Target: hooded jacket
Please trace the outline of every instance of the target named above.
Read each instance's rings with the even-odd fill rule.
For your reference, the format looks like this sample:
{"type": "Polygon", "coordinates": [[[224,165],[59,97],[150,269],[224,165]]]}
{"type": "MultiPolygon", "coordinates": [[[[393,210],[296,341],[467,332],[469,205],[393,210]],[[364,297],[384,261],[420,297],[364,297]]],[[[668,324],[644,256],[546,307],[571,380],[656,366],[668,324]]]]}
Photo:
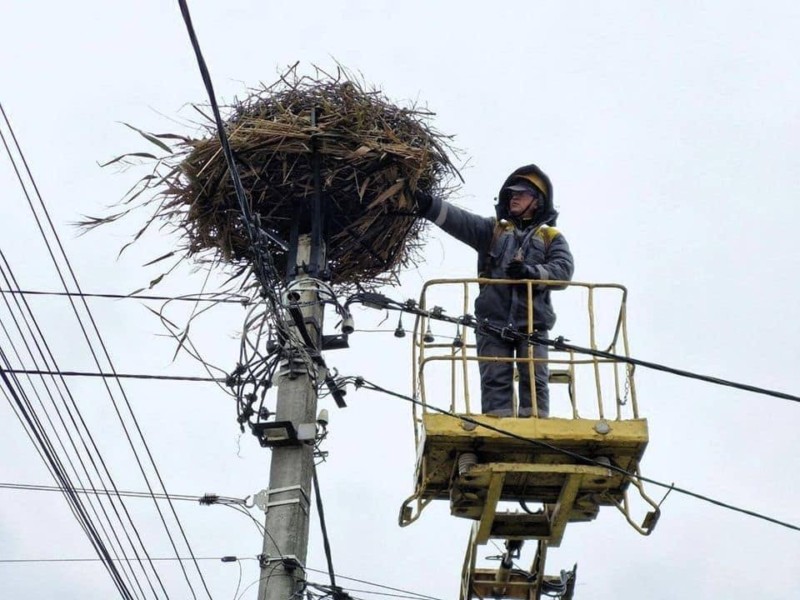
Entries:
{"type": "MultiPolygon", "coordinates": [[[[551,181],[537,166],[532,164],[518,168],[506,178],[501,187],[496,207],[496,217],[482,217],[466,211],[438,198],[434,198],[429,209],[423,216],[460,241],[474,248],[478,253],[478,277],[506,280],[505,269],[520,250],[524,263],[530,267],[537,280],[570,281],[574,268],[573,259],[566,238],[554,227],[558,214],[553,205],[553,193],[551,181]],[[505,189],[513,180],[524,179],[543,191],[544,201],[531,220],[523,222],[510,216],[509,211],[510,192],[505,189]]],[[[526,285],[483,285],[475,302],[475,316],[496,326],[510,326],[523,330],[527,329],[527,296],[526,285]]],[[[534,330],[550,330],[555,323],[556,316],[551,303],[550,291],[564,286],[538,285],[534,287],[533,303],[534,330]]]]}

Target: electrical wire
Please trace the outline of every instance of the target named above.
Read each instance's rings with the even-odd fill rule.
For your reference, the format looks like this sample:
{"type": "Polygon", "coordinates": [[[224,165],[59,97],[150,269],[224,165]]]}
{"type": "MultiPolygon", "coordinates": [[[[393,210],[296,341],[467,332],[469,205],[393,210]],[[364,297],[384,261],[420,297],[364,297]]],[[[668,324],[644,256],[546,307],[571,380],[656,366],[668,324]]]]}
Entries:
{"type": "MultiPolygon", "coordinates": [[[[233,153],[231,149],[218,106],[211,78],[194,29],[189,9],[185,0],[178,0],[181,12],[209,99],[224,157],[227,162],[243,222],[252,246],[256,263],[262,263],[263,255],[258,251],[262,243],[261,236],[284,250],[288,249],[285,243],[274,235],[254,226],[252,218],[233,153]]],[[[268,278],[260,283],[267,288],[272,282],[268,278]]],[[[273,275],[266,273],[262,270],[257,276],[273,275]]],[[[269,259],[269,250],[264,246],[264,252],[269,259]]]]}
{"type": "Polygon", "coordinates": [[[324,508],[322,500],[317,471],[316,464],[312,462],[312,478],[317,508],[323,540],[323,545],[326,558],[331,585],[331,588],[335,590],[337,589],[330,545],[326,523],[325,519],[324,508]]]}
{"type": "MultiPolygon", "coordinates": [[[[71,490],[75,487],[66,471],[58,452],[50,441],[44,424],[38,417],[16,375],[12,374],[10,379],[16,383],[11,396],[5,395],[34,445],[53,476],[65,491],[70,508],[84,531],[93,541],[99,552],[119,555],[114,543],[119,547],[119,552],[126,556],[115,528],[103,502],[98,503],[100,514],[92,501],[88,503],[88,510],[71,490]],[[88,515],[89,511],[99,520],[99,530],[111,545],[109,550],[96,536],[96,527],[88,515]],[[103,518],[108,524],[108,529],[103,522],[103,518]]],[[[37,322],[24,297],[13,297],[13,303],[4,295],[3,300],[15,325],[31,359],[37,363],[30,340],[43,361],[55,363],[53,356],[37,322]],[[27,338],[19,322],[21,318],[27,329],[27,338]]],[[[110,484],[114,485],[95,443],[66,384],[63,393],[54,376],[53,381],[56,396],[60,398],[65,412],[75,429],[75,434],[95,472],[102,482],[103,474],[97,465],[103,467],[110,484]]],[[[80,465],[84,475],[92,482],[87,466],[51,389],[44,378],[41,382],[53,406],[50,410],[45,408],[37,388],[28,377],[30,383],[41,407],[41,412],[55,436],[62,453],[81,486],[82,478],[55,427],[51,414],[56,416],[74,452],[76,462],[80,465]]],[[[120,503],[121,512],[110,496],[110,507],[123,529],[123,533],[133,551],[135,560],[142,564],[139,552],[125,525],[125,520],[133,531],[134,538],[141,544],[141,538],[124,504],[120,503]]],[[[0,250],[0,272],[7,285],[16,285],[16,281],[4,254],[0,250]]],[[[3,319],[0,324],[19,362],[23,361],[17,350],[3,319]]],[[[7,373],[9,362],[4,352],[0,352],[7,373]]],[[[142,571],[152,590],[153,585],[146,571],[142,571]]],[[[134,582],[141,587],[135,574],[129,573],[134,582]]],[[[123,571],[132,565],[122,564],[123,571]]],[[[159,576],[154,570],[154,575],[161,585],[159,576]]],[[[146,549],[142,546],[143,554],[147,556],[146,549]]]]}
{"type": "MultiPolygon", "coordinates": [[[[41,456],[45,456],[49,461],[51,468],[51,473],[53,473],[55,478],[59,480],[67,493],[67,498],[70,499],[73,512],[84,530],[87,534],[95,547],[104,559],[110,558],[104,543],[99,538],[94,525],[82,505],[73,494],[69,493],[72,486],[66,473],[59,467],[60,463],[57,458],[52,447],[50,447],[47,441],[47,434],[43,432],[41,424],[35,417],[32,420],[30,414],[30,403],[26,401],[27,407],[23,406],[20,400],[25,398],[24,392],[20,385],[18,392],[10,388],[11,394],[20,410],[25,413],[28,426],[35,431],[36,439],[40,447],[45,448],[45,453],[41,456]]],[[[12,156],[4,135],[0,132],[0,136],[2,136],[3,143],[12,161],[12,164],[22,186],[30,206],[33,210],[33,205],[22,180],[19,170],[12,156]]],[[[123,597],[129,597],[130,593],[125,587],[119,583],[119,576],[115,567],[109,562],[109,571],[123,597]]],[[[6,119],[6,123],[10,128],[10,124],[3,110],[3,115],[6,119]]],[[[42,231],[41,223],[37,218],[37,223],[42,231]]],[[[6,264],[6,269],[9,266],[3,255],[3,260],[6,264]]],[[[4,381],[9,388],[8,380],[4,377],[4,381]]],[[[46,410],[44,411],[45,416],[50,420],[46,410]]],[[[8,360],[4,366],[8,367],[8,360]]],[[[101,522],[101,529],[104,529],[101,522]]],[[[17,317],[13,317],[15,322],[17,317]]],[[[136,532],[135,525],[134,532],[136,532]]],[[[6,280],[8,284],[7,276],[6,280]]],[[[119,541],[115,534],[115,537],[119,541]]],[[[135,547],[134,552],[136,553],[135,547]]]]}
{"type": "Polygon", "coordinates": [[[121,574],[113,560],[118,560],[117,556],[112,557],[98,530],[94,525],[84,506],[70,491],[68,479],[63,467],[42,435],[31,414],[26,409],[23,399],[6,373],[0,367],[0,378],[4,387],[4,393],[12,399],[28,426],[28,430],[36,439],[39,448],[44,450],[43,455],[46,459],[49,468],[56,478],[61,480],[70,507],[78,520],[92,545],[106,568],[121,596],[126,599],[132,599],[133,595],[124,580],[128,576],[121,574]]]}
{"type": "Polygon", "coordinates": [[[252,521],[260,535],[263,536],[265,535],[266,531],[263,525],[247,510],[243,506],[239,506],[231,504],[226,506],[228,506],[233,509],[247,517],[252,521]]]}
{"type": "MultiPolygon", "coordinates": [[[[352,592],[365,594],[376,595],[392,598],[402,598],[412,600],[418,600],[421,598],[425,598],[425,596],[402,594],[395,594],[371,590],[359,589],[344,587],[339,587],[338,589],[348,593],[352,592]]],[[[308,585],[316,587],[326,592],[330,587],[319,584],[313,584],[309,582],[308,585]]],[[[329,592],[328,595],[332,595],[329,592]]]]}
{"type": "Polygon", "coordinates": [[[147,374],[113,373],[57,370],[27,369],[10,368],[5,371],[10,374],[21,375],[26,375],[66,377],[82,377],[112,379],[129,379],[148,380],[171,381],[225,383],[229,379],[220,377],[186,376],[147,374]]]}
{"type": "Polygon", "coordinates": [[[688,371],[649,361],[619,355],[609,352],[573,345],[562,337],[558,337],[552,340],[541,336],[534,335],[530,337],[533,342],[550,346],[557,350],[569,350],[574,352],[625,363],[688,378],[750,392],[774,397],[795,402],[800,402],[800,396],[790,394],[761,387],[688,371]]]}
{"type": "Polygon", "coordinates": [[[361,377],[353,377],[340,379],[338,384],[353,383],[357,389],[361,387],[402,399],[427,409],[453,418],[538,447],[562,454],[580,462],[604,467],[633,479],[637,479],[641,481],[698,499],[716,506],[740,513],[796,531],[800,531],[800,526],[771,517],[762,513],[736,506],[680,487],[630,472],[613,464],[602,463],[593,459],[553,445],[543,441],[525,437],[492,425],[484,423],[467,415],[458,414],[426,404],[415,398],[386,389],[361,377]]]}
{"type": "MultiPolygon", "coordinates": [[[[31,559],[0,559],[0,564],[31,564],[54,563],[87,563],[98,562],[102,559],[94,558],[65,558],[61,558],[31,559]]],[[[224,560],[229,558],[228,556],[218,557],[205,557],[189,556],[187,557],[152,557],[152,561],[163,562],[208,561],[234,562],[231,560],[224,560]]],[[[258,560],[254,558],[246,557],[244,558],[238,558],[235,560],[258,560]]]]}
{"type": "MultiPolygon", "coordinates": [[[[198,502],[202,504],[226,504],[245,505],[247,500],[238,498],[205,494],[201,496],[182,494],[151,494],[147,492],[104,489],[93,488],[89,489],[81,488],[73,488],[73,492],[81,494],[108,495],[147,499],[157,498],[156,499],[198,502]],[[207,500],[213,496],[213,503],[207,500]]],[[[27,484],[0,482],[0,489],[23,491],[33,491],[64,492],[60,487],[41,484],[27,484]]]]}
{"type": "MultiPolygon", "coordinates": [[[[367,580],[341,575],[340,573],[336,575],[341,579],[364,584],[379,588],[406,594],[412,595],[423,600],[442,600],[436,597],[411,591],[405,589],[383,585],[367,580]]],[[[323,574],[327,574],[327,572],[322,570],[316,569],[309,567],[305,567],[306,572],[307,571],[323,574]]]]}
{"type": "Polygon", "coordinates": [[[231,295],[227,293],[221,294],[211,294],[212,297],[204,297],[193,294],[178,296],[141,295],[136,293],[128,294],[100,293],[65,292],[34,290],[28,290],[0,289],[0,294],[13,294],[31,296],[66,297],[85,298],[127,300],[156,301],[169,302],[173,301],[192,302],[202,302],[235,304],[246,306],[250,304],[252,299],[243,295],[236,298],[215,298],[214,295],[231,295]]]}
{"type": "MultiPolygon", "coordinates": [[[[259,584],[264,580],[267,584],[271,578],[275,575],[275,571],[280,564],[281,563],[277,562],[272,565],[268,574],[262,575],[243,589],[241,593],[236,600],[241,600],[244,596],[247,591],[254,586],[259,584]]],[[[289,576],[288,574],[284,573],[278,574],[284,576],[289,576]]]]}
{"type": "MultiPolygon", "coordinates": [[[[403,594],[401,597],[414,598],[421,600],[444,600],[441,598],[401,588],[384,585],[369,580],[347,576],[339,574],[339,578],[403,594]]],[[[98,558],[65,558],[8,559],[0,559],[0,564],[35,564],[58,563],[86,563],[99,562],[98,558]]],[[[230,562],[246,560],[259,560],[256,557],[221,556],[223,557],[195,557],[199,561],[221,561],[230,562]]],[[[190,557],[153,557],[154,561],[163,562],[186,561],[193,559],[190,557]]],[[[327,571],[309,567],[305,567],[306,571],[323,574],[327,574],[327,571]]],[[[367,590],[356,590],[362,592],[367,590]]]]}
{"type": "Polygon", "coordinates": [[[239,569],[239,573],[237,583],[236,589],[233,596],[234,600],[238,597],[239,591],[241,587],[242,580],[243,574],[242,566],[241,562],[237,560],[236,563],[239,569]]]}
{"type": "MultiPolygon", "coordinates": [[[[286,252],[289,248],[285,241],[260,226],[260,215],[251,212],[217,102],[212,80],[197,37],[186,0],[178,0],[181,12],[212,111],[217,134],[224,158],[227,164],[239,209],[242,224],[249,239],[252,256],[252,271],[260,286],[259,293],[269,304],[269,309],[265,314],[273,323],[282,350],[290,352],[283,358],[296,359],[305,365],[306,373],[316,388],[322,383],[315,380],[318,373],[328,371],[322,356],[309,335],[298,302],[283,303],[283,292],[292,289],[293,295],[298,296],[302,286],[312,284],[316,293],[325,301],[332,303],[339,314],[346,315],[345,308],[339,304],[335,294],[328,284],[309,277],[300,278],[286,286],[277,272],[270,247],[286,252]],[[291,326],[285,316],[288,311],[295,327],[291,326]]],[[[243,420],[242,406],[247,413],[255,401],[246,394],[242,394],[240,389],[237,394],[238,419],[242,427],[249,416],[243,420]]],[[[342,401],[335,389],[331,387],[331,380],[327,377],[324,382],[330,387],[338,403],[342,401]]],[[[247,371],[248,362],[239,363],[236,372],[247,371]]],[[[267,365],[267,372],[273,371],[271,366],[267,365]]],[[[257,379],[250,382],[259,385],[257,379]]],[[[264,393],[270,386],[265,384],[264,393]]]]}
{"type": "Polygon", "coordinates": [[[412,300],[401,302],[392,299],[382,294],[371,292],[360,292],[349,297],[344,305],[345,309],[352,304],[362,304],[367,307],[382,310],[394,310],[404,312],[428,319],[442,321],[496,335],[504,339],[550,346],[557,350],[567,350],[660,371],[679,376],[796,402],[800,402],[800,396],[790,394],[758,386],[733,381],[666,366],[662,364],[571,344],[561,336],[551,340],[536,333],[530,334],[519,331],[515,328],[497,326],[487,321],[481,321],[469,313],[454,318],[444,314],[444,310],[439,307],[435,307],[429,310],[420,307],[416,301],[412,300]]]}
{"type": "MultiPolygon", "coordinates": [[[[0,103],[0,110],[28,178],[39,202],[40,209],[48,225],[50,234],[54,240],[73,286],[80,294],[82,292],[74,271],[33,176],[29,166],[4,109],[0,103]]],[[[44,227],[43,222],[36,210],[31,197],[4,135],[2,140],[20,184],[65,292],[69,292],[69,286],[44,227]]],[[[130,416],[133,427],[144,450],[154,474],[163,491],[167,492],[163,480],[136,418],[121,382],[117,380],[121,396],[130,416]]],[[[147,487],[152,492],[152,486],[135,446],[133,438],[110,387],[106,384],[106,388],[119,421],[147,487]]],[[[84,311],[102,353],[111,371],[115,371],[109,352],[85,298],[81,298],[84,311]]],[[[100,357],[93,344],[89,332],[73,299],[69,297],[70,302],[92,357],[99,371],[103,370],[100,363],[100,357]]],[[[172,503],[168,500],[173,517],[189,554],[193,554],[189,541],[172,503]]],[[[167,522],[157,502],[154,499],[154,506],[163,525],[170,543],[177,555],[178,550],[167,522]]],[[[210,599],[210,593],[198,564],[194,565],[204,588],[210,599]]],[[[189,576],[181,564],[185,579],[194,598],[197,598],[189,576]]]]}
{"type": "MultiPolygon", "coordinates": [[[[337,574],[340,579],[368,585],[377,588],[397,592],[408,598],[415,598],[419,600],[443,600],[442,598],[405,589],[377,583],[366,579],[337,574]]],[[[99,562],[98,558],[62,558],[0,559],[0,564],[35,564],[58,563],[86,563],[99,562]]],[[[204,557],[195,557],[199,561],[219,561],[230,562],[247,560],[258,561],[257,557],[244,556],[242,557],[230,555],[228,556],[204,557]]],[[[189,557],[153,557],[154,561],[163,562],[186,561],[193,559],[189,557]]],[[[327,575],[328,571],[307,567],[303,568],[307,571],[327,575]]],[[[358,592],[377,593],[364,590],[353,590],[358,592]]]]}

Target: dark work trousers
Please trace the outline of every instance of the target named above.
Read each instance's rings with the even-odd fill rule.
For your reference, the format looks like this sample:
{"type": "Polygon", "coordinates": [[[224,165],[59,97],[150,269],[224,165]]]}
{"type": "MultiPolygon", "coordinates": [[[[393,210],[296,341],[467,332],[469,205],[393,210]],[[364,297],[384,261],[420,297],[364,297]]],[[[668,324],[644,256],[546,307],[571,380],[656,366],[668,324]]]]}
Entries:
{"type": "MultiPolygon", "coordinates": [[[[513,362],[488,362],[481,361],[480,364],[482,413],[504,417],[513,416],[512,407],[513,383],[513,362]]],[[[525,341],[510,341],[488,333],[476,331],[477,351],[479,357],[527,358],[529,344],[525,341]]],[[[534,367],[538,416],[543,419],[549,416],[548,366],[546,362],[537,362],[534,367]]],[[[531,416],[531,392],[529,367],[527,361],[516,361],[519,374],[519,384],[518,393],[519,403],[518,416],[524,417],[531,416]]],[[[546,345],[533,344],[533,358],[548,359],[548,349],[546,345]]]]}

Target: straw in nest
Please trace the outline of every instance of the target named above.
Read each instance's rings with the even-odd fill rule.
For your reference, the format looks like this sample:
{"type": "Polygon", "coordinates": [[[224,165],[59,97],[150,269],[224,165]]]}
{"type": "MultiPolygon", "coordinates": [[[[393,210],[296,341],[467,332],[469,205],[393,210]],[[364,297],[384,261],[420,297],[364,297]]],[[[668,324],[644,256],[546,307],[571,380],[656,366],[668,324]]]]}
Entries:
{"type": "MultiPolygon", "coordinates": [[[[430,112],[393,105],[379,91],[369,90],[342,69],[334,77],[317,70],[317,77],[299,77],[294,67],[275,83],[252,92],[247,98],[228,107],[225,127],[251,212],[267,232],[288,241],[294,220],[314,195],[313,153],[318,152],[332,286],[340,291],[359,285],[367,288],[394,282],[401,269],[416,266],[424,223],[417,215],[416,194],[420,192],[445,197],[451,193],[458,173],[450,159],[449,139],[429,127],[430,112]],[[316,124],[312,123],[312,111],[316,112],[316,124]]],[[[237,267],[248,274],[253,261],[253,251],[215,127],[207,126],[202,137],[142,134],[169,154],[157,160],[156,174],[145,177],[133,195],[156,209],[145,227],[164,218],[182,232],[184,256],[237,267]]],[[[287,252],[276,246],[270,248],[272,261],[281,273],[286,273],[287,252]]],[[[85,222],[90,226],[110,219],[85,222]]]]}

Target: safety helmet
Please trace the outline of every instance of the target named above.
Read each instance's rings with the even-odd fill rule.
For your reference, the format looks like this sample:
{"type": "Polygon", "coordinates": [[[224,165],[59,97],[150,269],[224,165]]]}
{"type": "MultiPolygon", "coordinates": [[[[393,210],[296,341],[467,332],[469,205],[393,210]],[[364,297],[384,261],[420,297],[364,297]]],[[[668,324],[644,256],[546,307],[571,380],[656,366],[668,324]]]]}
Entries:
{"type": "Polygon", "coordinates": [[[514,170],[504,181],[499,193],[496,208],[498,219],[509,219],[508,207],[511,194],[515,187],[520,186],[524,189],[532,190],[543,199],[542,205],[533,216],[537,222],[551,225],[555,224],[558,214],[553,205],[553,191],[552,184],[548,176],[535,164],[530,164],[514,170]]]}

